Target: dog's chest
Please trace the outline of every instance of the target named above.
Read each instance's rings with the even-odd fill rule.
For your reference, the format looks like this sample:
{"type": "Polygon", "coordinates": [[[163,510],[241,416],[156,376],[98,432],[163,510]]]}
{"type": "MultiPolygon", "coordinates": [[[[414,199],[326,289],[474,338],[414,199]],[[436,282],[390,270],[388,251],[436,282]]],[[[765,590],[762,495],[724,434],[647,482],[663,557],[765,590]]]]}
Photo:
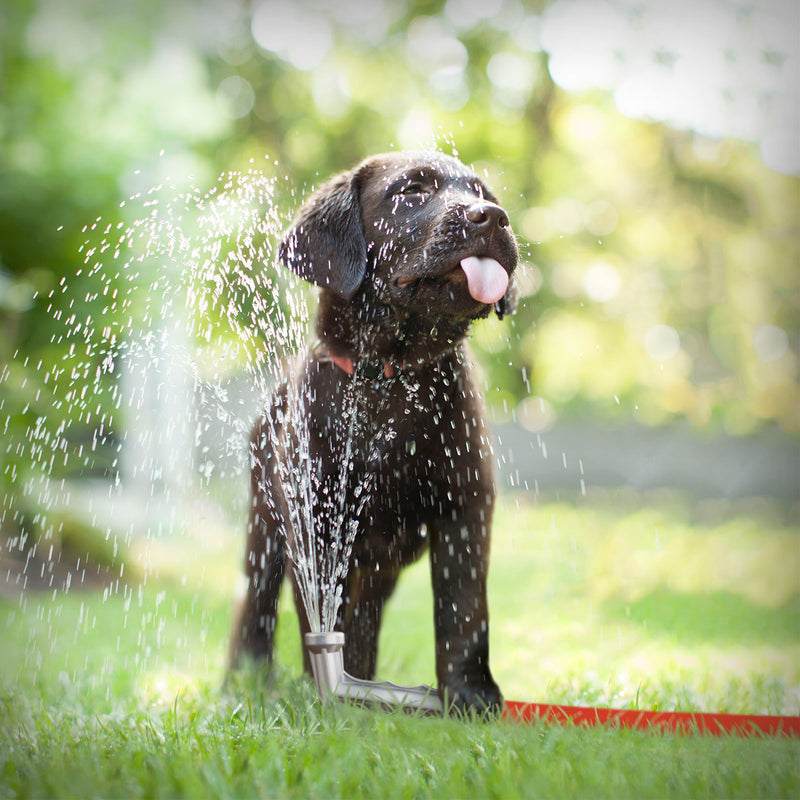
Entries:
{"type": "Polygon", "coordinates": [[[312,437],[315,459],[327,483],[336,484],[345,470],[348,475],[348,503],[364,507],[370,515],[383,509],[395,516],[406,516],[406,510],[429,511],[445,502],[456,502],[456,496],[474,492],[476,484],[491,485],[492,478],[483,408],[462,357],[455,355],[414,373],[394,376],[391,380],[362,380],[331,364],[318,368],[313,366],[308,370],[311,425],[315,433],[312,437]]]}
{"type": "Polygon", "coordinates": [[[457,474],[468,469],[474,474],[483,471],[482,439],[484,428],[482,417],[467,395],[459,391],[457,385],[448,383],[440,386],[428,384],[422,390],[401,395],[382,407],[373,408],[371,418],[368,409],[363,418],[363,427],[356,446],[357,471],[375,475],[378,502],[402,503],[416,498],[421,492],[420,503],[436,494],[436,489],[445,492],[450,490],[457,474]]]}

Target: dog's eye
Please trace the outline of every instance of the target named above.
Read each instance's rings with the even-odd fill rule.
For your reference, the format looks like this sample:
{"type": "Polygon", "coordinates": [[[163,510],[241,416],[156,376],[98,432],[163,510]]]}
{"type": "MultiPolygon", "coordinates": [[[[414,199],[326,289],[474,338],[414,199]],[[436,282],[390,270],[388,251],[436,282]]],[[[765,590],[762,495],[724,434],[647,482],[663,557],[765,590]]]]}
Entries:
{"type": "Polygon", "coordinates": [[[416,197],[428,195],[428,190],[420,183],[411,183],[401,188],[398,193],[399,194],[404,197],[416,197]]]}

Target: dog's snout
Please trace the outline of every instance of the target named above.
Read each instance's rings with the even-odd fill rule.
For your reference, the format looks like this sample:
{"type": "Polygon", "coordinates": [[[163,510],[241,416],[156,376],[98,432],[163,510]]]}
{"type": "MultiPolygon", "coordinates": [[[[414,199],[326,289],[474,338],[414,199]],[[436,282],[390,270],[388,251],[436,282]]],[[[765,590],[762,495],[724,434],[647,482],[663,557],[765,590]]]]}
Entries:
{"type": "Polygon", "coordinates": [[[509,219],[502,207],[494,203],[484,201],[475,203],[470,206],[466,209],[466,217],[469,222],[479,227],[492,228],[504,228],[509,226],[509,219]]]}

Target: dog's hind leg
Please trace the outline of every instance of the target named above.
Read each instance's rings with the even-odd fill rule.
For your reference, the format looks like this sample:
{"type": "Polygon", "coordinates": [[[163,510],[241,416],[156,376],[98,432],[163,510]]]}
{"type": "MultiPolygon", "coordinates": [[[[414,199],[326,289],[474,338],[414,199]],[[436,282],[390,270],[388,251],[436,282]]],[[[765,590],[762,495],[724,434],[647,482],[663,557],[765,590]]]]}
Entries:
{"type": "Polygon", "coordinates": [[[279,594],[285,571],[287,552],[284,526],[286,518],[285,501],[276,470],[276,454],[273,441],[278,430],[279,411],[285,400],[285,391],[278,391],[267,413],[271,418],[264,417],[257,422],[252,432],[250,442],[251,474],[251,499],[245,556],[246,592],[237,610],[231,635],[228,664],[235,669],[244,657],[272,660],[279,594]]]}

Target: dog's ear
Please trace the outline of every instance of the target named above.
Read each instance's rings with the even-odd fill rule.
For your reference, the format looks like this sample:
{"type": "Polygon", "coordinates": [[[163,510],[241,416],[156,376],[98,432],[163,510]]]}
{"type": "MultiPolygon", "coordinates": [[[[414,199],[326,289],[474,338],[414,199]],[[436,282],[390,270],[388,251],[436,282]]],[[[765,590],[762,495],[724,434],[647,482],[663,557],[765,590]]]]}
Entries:
{"type": "Polygon", "coordinates": [[[516,281],[512,275],[509,281],[506,291],[502,298],[493,305],[498,318],[502,320],[506,316],[515,313],[518,304],[519,294],[516,281]]]}
{"type": "Polygon", "coordinates": [[[354,171],[340,174],[319,188],[302,207],[280,244],[279,259],[291,270],[304,279],[333,291],[349,300],[362,282],[366,269],[367,251],[361,216],[358,173],[354,171]]]}

